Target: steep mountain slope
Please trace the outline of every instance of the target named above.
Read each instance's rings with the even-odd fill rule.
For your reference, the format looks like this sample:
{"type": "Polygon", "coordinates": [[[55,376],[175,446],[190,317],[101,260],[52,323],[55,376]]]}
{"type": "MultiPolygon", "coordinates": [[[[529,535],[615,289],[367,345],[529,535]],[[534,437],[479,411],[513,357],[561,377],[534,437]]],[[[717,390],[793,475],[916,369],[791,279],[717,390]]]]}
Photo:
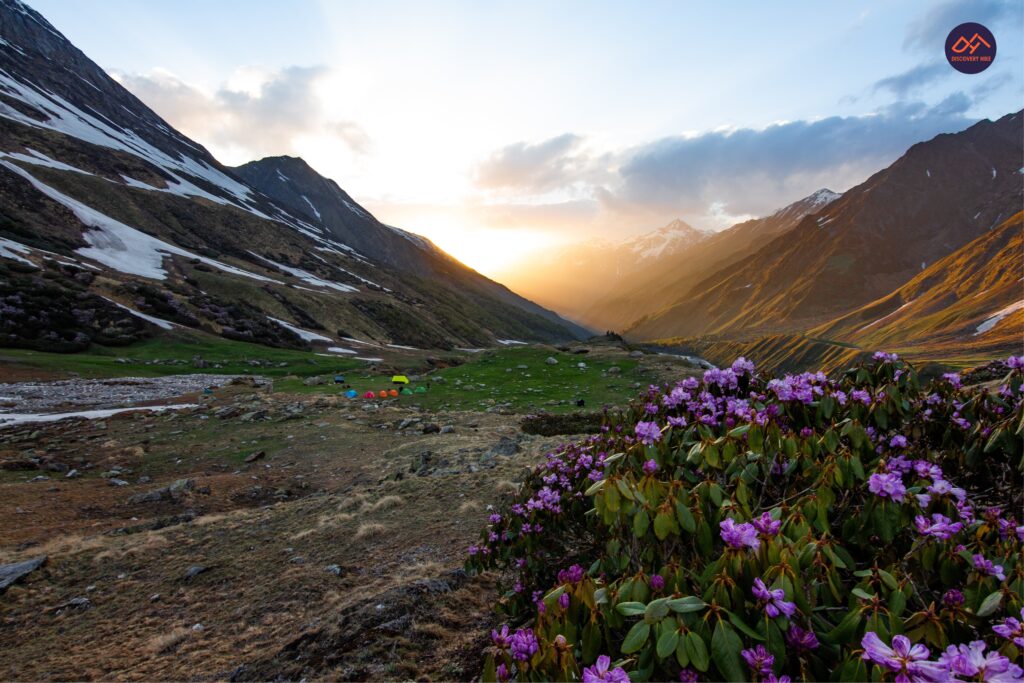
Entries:
{"type": "Polygon", "coordinates": [[[434,258],[446,256],[426,239],[380,223],[333,181],[320,175],[301,158],[283,156],[265,158],[231,169],[249,185],[288,209],[290,213],[311,224],[325,227],[331,237],[350,246],[365,255],[390,266],[423,275],[433,274],[430,261],[434,258]]]}
{"type": "MultiPolygon", "coordinates": [[[[425,240],[380,225],[334,185],[341,203],[360,221],[322,220],[266,195],[217,162],[204,148],[177,132],[102,71],[33,10],[17,0],[0,0],[0,290],[3,294],[0,344],[72,350],[96,340],[129,342],[143,335],[183,326],[241,339],[288,346],[337,343],[340,337],[415,346],[485,345],[502,338],[554,340],[579,336],[583,331],[462,265],[425,240]],[[344,241],[356,239],[377,258],[344,241]]],[[[316,185],[299,191],[315,195],[316,185]]]]}
{"type": "Polygon", "coordinates": [[[696,229],[677,218],[665,226],[618,243],[595,241],[582,242],[555,249],[531,261],[528,267],[517,267],[503,278],[524,294],[596,329],[608,329],[608,318],[599,307],[592,306],[594,301],[604,299],[617,288],[644,276],[646,272],[657,264],[681,255],[710,238],[713,233],[696,229]]]}
{"type": "Polygon", "coordinates": [[[757,252],[699,282],[672,305],[636,323],[628,332],[634,338],[692,337],[707,334],[751,337],[763,333],[800,332],[853,310],[891,292],[931,264],[984,233],[1021,209],[1022,195],[1020,168],[1024,150],[1021,112],[994,121],[983,121],[957,134],[945,134],[911,147],[905,155],[815,215],[803,218],[796,227],[765,244],[757,252]]]}
{"type": "Polygon", "coordinates": [[[838,339],[867,348],[887,348],[901,346],[959,347],[979,350],[991,347],[1020,352],[1024,341],[1024,213],[1019,213],[930,266],[892,293],[838,319],[809,332],[810,336],[831,339],[838,339]]]}
{"type": "Polygon", "coordinates": [[[593,302],[580,318],[587,320],[601,320],[600,326],[612,329],[624,329],[641,317],[656,312],[675,301],[699,282],[717,271],[746,257],[771,240],[796,226],[804,216],[816,213],[841,196],[827,189],[822,189],[785,207],[766,217],[749,220],[738,224],[652,261],[641,271],[593,302]]]}
{"type": "Polygon", "coordinates": [[[545,319],[552,324],[566,328],[573,337],[588,337],[590,332],[475,272],[438,248],[428,239],[382,223],[356,202],[332,180],[322,176],[300,158],[282,156],[266,158],[232,169],[251,186],[314,226],[330,239],[342,242],[398,273],[417,276],[423,280],[440,281],[455,287],[462,296],[473,299],[479,306],[486,307],[490,298],[515,307],[545,319]]]}
{"type": "Polygon", "coordinates": [[[827,370],[843,367],[878,350],[894,351],[915,362],[937,361],[945,365],[966,367],[1024,352],[1024,215],[1019,213],[929,267],[895,291],[859,309],[802,334],[776,334],[748,340],[705,338],[678,342],[687,352],[701,355],[715,362],[726,363],[741,355],[756,359],[759,367],[773,371],[794,371],[816,366],[827,370]]]}

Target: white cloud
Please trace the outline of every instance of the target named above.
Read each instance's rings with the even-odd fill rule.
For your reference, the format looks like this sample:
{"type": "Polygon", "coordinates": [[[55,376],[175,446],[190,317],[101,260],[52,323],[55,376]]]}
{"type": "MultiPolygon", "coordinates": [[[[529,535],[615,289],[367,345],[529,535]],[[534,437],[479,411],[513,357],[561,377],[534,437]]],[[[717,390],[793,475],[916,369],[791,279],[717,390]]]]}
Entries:
{"type": "Polygon", "coordinates": [[[303,67],[294,66],[275,72],[265,72],[251,67],[239,69],[213,93],[185,82],[167,70],[156,70],[146,74],[116,72],[117,80],[178,129],[207,146],[221,162],[235,165],[269,155],[298,154],[301,141],[313,137],[339,142],[354,156],[367,154],[372,146],[369,135],[357,121],[331,119],[324,108],[316,86],[331,73],[325,66],[303,67]]]}

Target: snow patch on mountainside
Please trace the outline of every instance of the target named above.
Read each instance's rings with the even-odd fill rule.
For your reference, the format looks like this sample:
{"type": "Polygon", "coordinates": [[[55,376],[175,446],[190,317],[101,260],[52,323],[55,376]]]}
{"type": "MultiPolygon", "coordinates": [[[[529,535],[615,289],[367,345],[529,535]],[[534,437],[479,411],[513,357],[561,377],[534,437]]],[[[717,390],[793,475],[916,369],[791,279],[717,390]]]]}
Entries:
{"type": "Polygon", "coordinates": [[[994,328],[1001,320],[1020,309],[1024,308],[1024,300],[1020,300],[1000,310],[987,319],[976,328],[975,336],[985,333],[994,328]]]}
{"type": "Polygon", "coordinates": [[[250,204],[253,193],[251,189],[201,160],[186,156],[176,158],[155,147],[130,129],[119,129],[80,109],[58,95],[39,87],[21,81],[0,69],[0,91],[12,98],[19,100],[44,116],[46,120],[37,120],[4,102],[0,102],[0,115],[33,127],[56,131],[90,143],[131,154],[156,166],[172,176],[175,182],[172,191],[189,196],[200,196],[222,204],[230,204],[267,218],[250,204]],[[212,194],[181,176],[186,175],[209,183],[225,193],[227,197],[212,194]]]}
{"type": "Polygon", "coordinates": [[[35,150],[28,149],[28,154],[14,152],[12,153],[0,151],[0,158],[9,158],[29,163],[35,165],[46,167],[58,170],[74,172],[85,175],[94,175],[86,171],[51,158],[44,154],[35,150]]]}
{"type": "Polygon", "coordinates": [[[156,325],[163,329],[170,330],[177,326],[176,324],[166,320],[140,312],[106,297],[102,297],[120,308],[139,318],[156,325]]]}
{"type": "Polygon", "coordinates": [[[331,288],[343,292],[358,292],[358,289],[352,286],[332,281],[325,280],[303,269],[282,264],[262,256],[249,250],[250,254],[261,260],[274,266],[280,270],[291,274],[309,284],[320,287],[327,288],[331,288]]]}
{"type": "Polygon", "coordinates": [[[81,255],[101,263],[117,271],[163,281],[167,274],[163,267],[163,258],[172,254],[198,260],[225,272],[265,282],[276,281],[206,257],[198,255],[149,235],[101,213],[41,182],[19,166],[9,161],[0,159],[0,165],[25,178],[39,191],[69,209],[85,225],[95,229],[83,233],[83,238],[91,246],[75,250],[81,255]]]}
{"type": "Polygon", "coordinates": [[[18,254],[26,254],[30,253],[31,249],[24,245],[6,238],[0,237],[0,257],[3,257],[25,263],[31,266],[36,267],[34,263],[28,259],[18,254]]]}
{"type": "Polygon", "coordinates": [[[301,195],[301,197],[311,209],[314,213],[317,220],[321,220],[321,215],[314,204],[304,195],[301,195]]]}
{"type": "Polygon", "coordinates": [[[267,316],[268,319],[293,332],[305,341],[323,341],[333,343],[333,339],[296,326],[286,321],[269,316],[267,316]]]}

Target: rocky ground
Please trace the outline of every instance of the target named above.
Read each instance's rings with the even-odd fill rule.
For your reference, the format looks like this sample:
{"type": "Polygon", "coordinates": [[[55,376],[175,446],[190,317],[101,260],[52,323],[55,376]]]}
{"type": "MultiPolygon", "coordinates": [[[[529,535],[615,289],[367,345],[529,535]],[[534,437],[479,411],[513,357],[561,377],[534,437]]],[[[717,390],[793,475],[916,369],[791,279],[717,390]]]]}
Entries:
{"type": "MultiPolygon", "coordinates": [[[[194,374],[183,374],[158,377],[124,377],[100,379],[77,378],[53,381],[31,381],[0,383],[0,419],[8,412],[26,413],[67,411],[74,409],[98,409],[148,405],[227,384],[239,377],[230,375],[194,374]]],[[[253,381],[262,384],[267,381],[263,378],[254,376],[253,381]]]]}
{"type": "Polygon", "coordinates": [[[73,420],[0,428],[0,565],[28,562],[0,596],[0,677],[7,679],[359,679],[469,679],[478,674],[478,653],[490,621],[495,577],[468,577],[460,570],[465,550],[487,518],[487,505],[514,491],[525,470],[565,437],[527,434],[520,429],[521,416],[488,412],[429,412],[395,402],[351,402],[338,397],[276,393],[260,382],[238,381],[206,394],[194,392],[177,400],[198,402],[199,407],[168,413],[127,412],[104,420],[73,420]]]}

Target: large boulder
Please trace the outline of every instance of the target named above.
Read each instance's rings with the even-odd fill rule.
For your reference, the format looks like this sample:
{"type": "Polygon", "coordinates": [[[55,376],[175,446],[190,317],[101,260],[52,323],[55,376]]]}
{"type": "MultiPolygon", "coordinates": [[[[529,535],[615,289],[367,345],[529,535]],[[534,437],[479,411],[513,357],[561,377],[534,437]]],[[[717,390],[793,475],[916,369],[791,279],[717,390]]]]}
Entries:
{"type": "Polygon", "coordinates": [[[48,557],[44,555],[25,561],[18,563],[4,565],[0,565],[0,593],[5,592],[8,587],[30,573],[34,571],[46,563],[48,557]]]}

